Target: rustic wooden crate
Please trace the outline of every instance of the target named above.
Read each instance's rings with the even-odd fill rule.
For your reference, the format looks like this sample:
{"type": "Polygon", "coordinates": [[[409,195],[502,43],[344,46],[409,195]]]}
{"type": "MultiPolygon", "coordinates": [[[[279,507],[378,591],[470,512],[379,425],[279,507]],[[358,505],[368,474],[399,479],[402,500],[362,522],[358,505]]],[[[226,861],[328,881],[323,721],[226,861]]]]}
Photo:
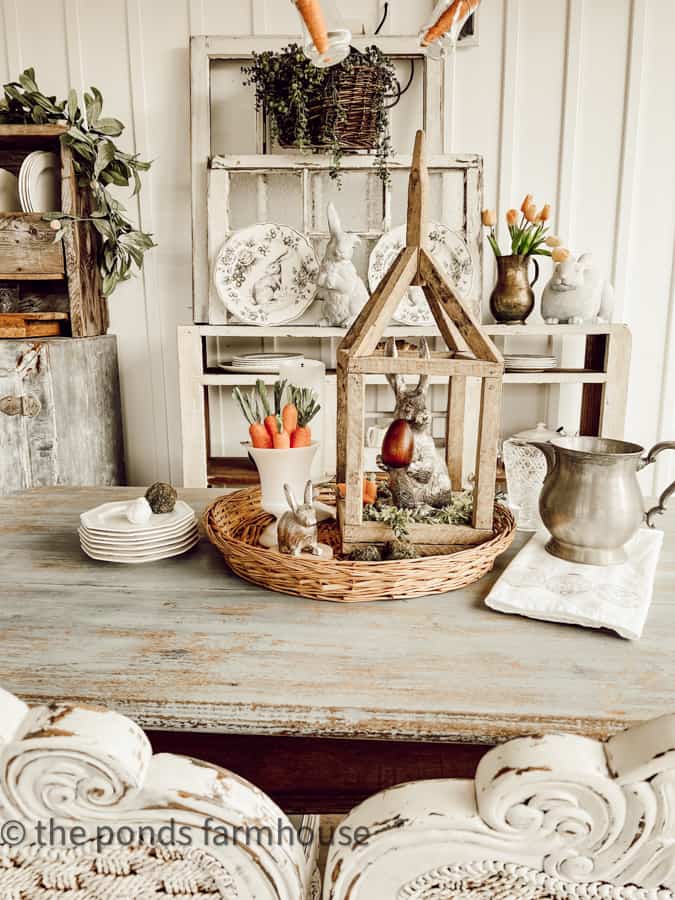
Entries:
{"type": "MultiPolygon", "coordinates": [[[[41,214],[14,213],[0,213],[0,295],[5,295],[0,312],[68,312],[70,319],[70,331],[75,338],[105,334],[108,326],[107,303],[102,294],[97,262],[97,238],[88,223],[78,223],[66,229],[63,243],[54,243],[54,234],[41,214]],[[6,297],[13,288],[17,299],[9,301],[6,297]]],[[[18,175],[22,162],[30,152],[40,149],[57,153],[61,160],[61,211],[78,215],[88,215],[90,196],[78,188],[71,152],[59,139],[66,129],[60,125],[0,125],[0,166],[18,175]]]]}
{"type": "Polygon", "coordinates": [[[25,488],[59,485],[112,485],[124,483],[123,447],[116,337],[111,335],[83,339],[63,338],[0,341],[0,494],[25,488]]]}

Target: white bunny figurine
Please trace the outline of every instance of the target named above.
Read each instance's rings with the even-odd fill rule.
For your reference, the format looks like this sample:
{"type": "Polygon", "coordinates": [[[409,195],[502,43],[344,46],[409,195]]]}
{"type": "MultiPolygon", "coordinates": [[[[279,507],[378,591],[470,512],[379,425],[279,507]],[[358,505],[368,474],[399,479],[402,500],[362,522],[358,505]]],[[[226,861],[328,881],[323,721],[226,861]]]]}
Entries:
{"type": "Polygon", "coordinates": [[[352,260],[355,247],[360,240],[358,236],[346,233],[342,228],[339,216],[333,204],[329,202],[327,212],[330,237],[318,276],[316,297],[324,303],[320,322],[321,326],[340,327],[349,327],[370,297],[363,281],[358,274],[352,260]]]}
{"type": "Polygon", "coordinates": [[[594,264],[590,253],[584,253],[576,259],[571,257],[557,264],[550,279],[542,292],[541,313],[546,324],[581,324],[585,322],[611,322],[614,295],[612,286],[594,264]]]}

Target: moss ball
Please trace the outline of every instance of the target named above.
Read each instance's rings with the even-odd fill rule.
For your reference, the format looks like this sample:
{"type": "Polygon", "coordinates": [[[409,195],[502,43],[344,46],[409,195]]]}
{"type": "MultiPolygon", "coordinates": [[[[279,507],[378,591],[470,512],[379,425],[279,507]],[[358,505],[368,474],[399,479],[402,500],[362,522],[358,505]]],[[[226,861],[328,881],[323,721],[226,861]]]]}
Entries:
{"type": "Polygon", "coordinates": [[[177,496],[176,490],[169,484],[161,482],[156,482],[147,489],[145,496],[154,514],[171,513],[175,507],[177,496]]]}
{"type": "Polygon", "coordinates": [[[414,559],[420,557],[414,546],[414,545],[407,541],[396,540],[386,543],[384,549],[383,558],[386,560],[397,560],[414,559]]]}
{"type": "Polygon", "coordinates": [[[370,562],[381,561],[381,554],[379,548],[371,545],[353,550],[349,555],[349,560],[354,561],[359,561],[370,562]]]}

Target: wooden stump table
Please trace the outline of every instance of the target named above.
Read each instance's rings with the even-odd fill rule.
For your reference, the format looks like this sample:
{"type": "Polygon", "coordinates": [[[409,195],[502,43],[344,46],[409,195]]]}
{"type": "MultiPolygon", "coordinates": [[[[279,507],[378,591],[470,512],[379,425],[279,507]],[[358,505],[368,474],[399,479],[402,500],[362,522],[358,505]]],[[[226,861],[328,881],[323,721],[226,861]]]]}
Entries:
{"type": "MultiPolygon", "coordinates": [[[[482,601],[499,573],[528,538],[520,534],[491,574],[466,590],[409,601],[364,604],[353,607],[305,600],[264,591],[231,575],[217,552],[206,540],[184,557],[138,567],[98,563],[82,554],[76,533],[80,512],[106,501],[140,496],[141,488],[49,488],[0,497],[0,685],[28,702],[68,701],[77,704],[103,704],[133,718],[150,733],[154,749],[184,753],[228,767],[268,792],[287,812],[343,813],[372,793],[393,784],[423,778],[472,776],[477,762],[489,746],[518,735],[558,730],[602,738],[626,727],[674,709],[675,659],[670,645],[675,626],[675,515],[669,514],[660,522],[667,532],[651,611],[642,640],[633,644],[607,633],[495,614],[482,601]]],[[[186,490],[180,495],[199,512],[217,495],[213,490],[186,490]]]]}

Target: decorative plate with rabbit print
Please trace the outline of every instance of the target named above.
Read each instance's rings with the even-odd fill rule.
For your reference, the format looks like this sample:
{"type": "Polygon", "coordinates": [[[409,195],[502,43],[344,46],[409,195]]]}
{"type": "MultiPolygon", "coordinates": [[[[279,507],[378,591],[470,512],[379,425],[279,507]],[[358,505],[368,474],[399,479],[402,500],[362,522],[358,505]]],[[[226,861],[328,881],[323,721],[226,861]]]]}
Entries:
{"type": "MultiPolygon", "coordinates": [[[[474,265],[467,245],[459,235],[446,226],[439,224],[429,224],[428,229],[428,238],[430,251],[460,299],[466,300],[470,297],[474,273],[474,265]]],[[[401,225],[384,234],[372,251],[369,262],[368,279],[371,292],[374,292],[404,246],[406,239],[406,226],[401,225]]],[[[408,292],[393,315],[393,320],[403,325],[433,325],[434,321],[422,289],[414,286],[408,292]]]]}
{"type": "Polygon", "coordinates": [[[232,315],[243,322],[254,325],[278,325],[287,323],[299,317],[314,300],[319,267],[313,248],[303,235],[286,225],[260,224],[236,232],[222,246],[217,256],[214,269],[214,281],[219,297],[232,315]]]}

